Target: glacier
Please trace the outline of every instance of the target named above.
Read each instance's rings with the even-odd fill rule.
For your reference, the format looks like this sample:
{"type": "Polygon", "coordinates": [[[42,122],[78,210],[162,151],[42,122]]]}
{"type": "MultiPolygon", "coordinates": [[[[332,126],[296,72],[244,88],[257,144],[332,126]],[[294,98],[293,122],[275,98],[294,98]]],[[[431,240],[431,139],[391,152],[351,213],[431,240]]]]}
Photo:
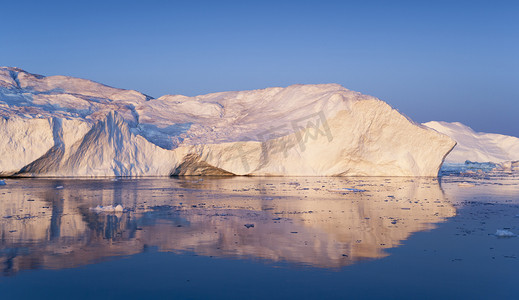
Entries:
{"type": "Polygon", "coordinates": [[[61,177],[212,175],[290,176],[437,176],[443,160],[457,143],[446,135],[414,122],[381,100],[349,90],[336,84],[296,85],[245,91],[230,91],[197,96],[170,95],[154,98],[133,90],[118,89],[88,80],[64,76],[45,76],[33,74],[17,68],[0,67],[0,135],[3,142],[0,146],[0,176],[61,177]]]}

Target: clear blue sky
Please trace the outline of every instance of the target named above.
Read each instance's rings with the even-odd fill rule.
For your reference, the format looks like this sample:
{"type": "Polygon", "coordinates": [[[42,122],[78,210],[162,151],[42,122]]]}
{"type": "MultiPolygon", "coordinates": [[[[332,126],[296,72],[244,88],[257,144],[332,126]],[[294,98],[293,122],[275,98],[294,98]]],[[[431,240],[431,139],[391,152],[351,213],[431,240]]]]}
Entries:
{"type": "Polygon", "coordinates": [[[109,1],[20,1],[1,2],[2,28],[0,35],[0,65],[20,67],[30,72],[46,75],[65,75],[86,78],[120,88],[135,89],[155,97],[165,94],[195,95],[219,91],[253,89],[302,83],[338,83],[350,89],[378,97],[419,122],[433,120],[460,121],[480,131],[519,135],[519,1],[179,1],[109,1]]]}

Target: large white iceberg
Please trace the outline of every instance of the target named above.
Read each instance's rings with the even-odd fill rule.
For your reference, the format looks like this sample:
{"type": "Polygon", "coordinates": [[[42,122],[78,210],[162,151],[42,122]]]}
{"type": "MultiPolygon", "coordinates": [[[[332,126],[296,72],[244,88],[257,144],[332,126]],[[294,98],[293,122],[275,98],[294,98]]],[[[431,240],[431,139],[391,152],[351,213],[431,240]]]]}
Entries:
{"type": "Polygon", "coordinates": [[[449,136],[457,142],[457,145],[445,159],[445,163],[458,164],[467,161],[484,163],[489,162],[504,166],[509,165],[512,167],[516,166],[519,159],[519,138],[505,135],[489,133],[484,133],[476,132],[468,126],[457,122],[453,123],[432,121],[422,124],[449,136]]]}
{"type": "Polygon", "coordinates": [[[278,175],[323,176],[436,176],[445,156],[456,144],[447,136],[413,122],[381,100],[352,91],[336,84],[296,85],[248,91],[226,92],[190,97],[178,95],[169,95],[154,99],[136,91],[117,89],[87,80],[62,76],[47,77],[31,74],[16,68],[1,67],[0,73],[0,176],[158,176],[181,175],[278,175]]]}

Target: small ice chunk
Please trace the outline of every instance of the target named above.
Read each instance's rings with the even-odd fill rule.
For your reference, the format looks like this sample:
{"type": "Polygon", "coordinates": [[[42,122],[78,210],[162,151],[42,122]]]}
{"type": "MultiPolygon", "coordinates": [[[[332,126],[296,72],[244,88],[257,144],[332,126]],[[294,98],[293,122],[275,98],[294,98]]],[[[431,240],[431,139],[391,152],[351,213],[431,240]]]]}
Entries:
{"type": "Polygon", "coordinates": [[[515,237],[516,235],[512,232],[508,230],[503,229],[501,230],[497,229],[499,230],[496,230],[495,236],[500,237],[515,237]]]}
{"type": "Polygon", "coordinates": [[[64,187],[60,185],[61,186],[57,186],[54,188],[59,190],[60,189],[64,189],[64,187]]]}
{"type": "Polygon", "coordinates": [[[94,208],[90,208],[90,210],[100,213],[101,212],[113,213],[118,212],[123,212],[124,210],[123,206],[119,204],[120,205],[114,206],[110,205],[106,206],[101,206],[99,205],[94,208]]]}
{"type": "Polygon", "coordinates": [[[6,184],[5,180],[0,180],[0,186],[5,186],[6,184]]]}
{"type": "Polygon", "coordinates": [[[458,186],[463,187],[475,187],[475,184],[467,182],[460,182],[458,185],[458,186]]]}

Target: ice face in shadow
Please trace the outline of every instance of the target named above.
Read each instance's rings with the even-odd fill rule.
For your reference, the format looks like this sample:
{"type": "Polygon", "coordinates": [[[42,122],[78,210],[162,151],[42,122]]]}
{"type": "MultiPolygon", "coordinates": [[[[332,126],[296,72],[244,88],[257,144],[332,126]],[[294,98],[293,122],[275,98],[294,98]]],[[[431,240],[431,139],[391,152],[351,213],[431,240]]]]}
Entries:
{"type": "Polygon", "coordinates": [[[434,224],[454,215],[456,210],[445,200],[437,180],[418,179],[272,178],[235,178],[191,179],[149,179],[112,181],[86,180],[81,181],[32,179],[11,180],[0,191],[0,228],[2,236],[0,247],[0,261],[4,274],[13,274],[24,269],[50,268],[54,269],[74,267],[95,262],[116,256],[140,253],[150,247],[158,247],[159,251],[192,252],[201,255],[236,258],[255,258],[273,262],[285,262],[330,268],[337,268],[367,259],[378,259],[387,255],[384,249],[395,247],[415,232],[434,228],[434,224]],[[99,210],[98,207],[115,207],[121,205],[121,210],[99,210]],[[59,191],[54,186],[64,186],[59,191]]]}

